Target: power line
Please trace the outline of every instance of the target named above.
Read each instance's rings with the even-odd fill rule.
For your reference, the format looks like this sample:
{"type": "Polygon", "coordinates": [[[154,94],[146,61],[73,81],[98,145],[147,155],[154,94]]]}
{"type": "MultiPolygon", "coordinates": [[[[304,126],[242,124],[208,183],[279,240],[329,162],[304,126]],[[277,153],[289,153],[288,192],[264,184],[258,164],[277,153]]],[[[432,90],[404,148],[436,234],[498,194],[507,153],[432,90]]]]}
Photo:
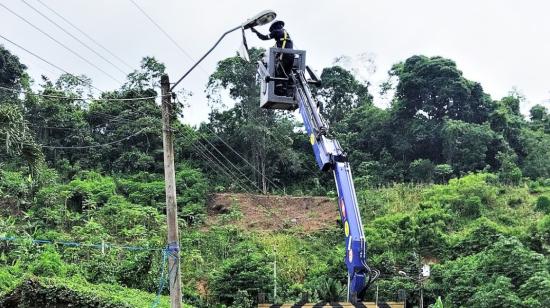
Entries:
{"type": "Polygon", "coordinates": [[[117,65],[112,62],[96,51],[77,37],[75,36],[64,28],[41,12],[30,4],[25,0],[21,0],[22,2],[33,10],[53,24],[58,28],[71,37],[77,41],[86,48],[92,52],[111,65],[123,74],[125,75],[128,73],[123,70],[117,65]]]}
{"type": "Polygon", "coordinates": [[[280,189],[281,189],[279,185],[276,184],[266,176],[265,175],[265,174],[260,171],[252,164],[225,141],[217,134],[207,125],[203,125],[213,134],[226,146],[232,151],[247,164],[256,172],[261,176],[265,177],[268,182],[275,186],[275,188],[280,189]]]}
{"type": "MultiPolygon", "coordinates": [[[[218,157],[209,150],[208,149],[200,140],[197,140],[198,145],[204,150],[212,156],[217,163],[231,174],[233,178],[237,180],[238,181],[242,181],[244,185],[245,181],[242,179],[237,175],[235,175],[234,171],[231,170],[231,168],[227,167],[218,157]]],[[[257,187],[253,187],[253,190],[257,190],[257,187]]]]}
{"type": "Polygon", "coordinates": [[[127,114],[121,112],[119,115],[113,116],[108,114],[95,111],[90,111],[89,114],[97,114],[105,116],[110,118],[104,123],[98,124],[94,126],[90,127],[79,128],[71,127],[47,126],[30,123],[28,125],[39,128],[46,129],[63,130],[80,131],[88,129],[92,131],[104,126],[115,123],[119,122],[126,123],[130,123],[134,124],[135,120],[126,119],[121,117],[126,115],[143,116],[147,116],[142,113],[132,112],[131,111],[127,114]]]}
{"type": "MultiPolygon", "coordinates": [[[[35,57],[40,60],[61,71],[75,78],[81,82],[86,84],[86,81],[62,68],[45,59],[33,52],[18,44],[7,38],[1,34],[0,33],[0,37],[6,41],[21,49],[35,57]]],[[[92,85],[90,86],[101,92],[105,92],[100,89],[92,85]]]]}
{"type": "MultiPolygon", "coordinates": [[[[210,169],[215,169],[210,166],[218,167],[216,168],[226,175],[228,179],[233,180],[235,184],[236,184],[244,191],[250,194],[250,190],[246,187],[246,185],[243,186],[239,180],[233,173],[229,173],[223,166],[217,163],[210,157],[206,154],[206,151],[191,143],[191,146],[195,153],[202,157],[202,158],[207,160],[210,163],[206,165],[212,168],[210,169]]],[[[213,154],[209,152],[208,152],[211,156],[213,154]]]]}
{"type": "Polygon", "coordinates": [[[242,185],[238,178],[237,178],[232,174],[228,173],[224,168],[215,162],[203,152],[194,145],[192,145],[192,147],[195,151],[200,156],[204,158],[210,163],[208,166],[212,165],[216,167],[224,173],[228,178],[233,179],[234,183],[238,185],[242,190],[248,193],[251,193],[249,189],[242,185]]]}
{"type": "Polygon", "coordinates": [[[196,143],[201,144],[202,148],[195,144],[194,140],[191,139],[190,136],[180,135],[183,138],[188,142],[195,152],[197,154],[207,160],[210,164],[210,166],[215,166],[225,174],[228,178],[233,180],[238,186],[246,192],[250,194],[250,190],[246,188],[241,183],[238,176],[235,175],[232,171],[228,171],[226,166],[219,161],[216,156],[211,153],[198,139],[196,143]],[[216,162],[211,158],[214,157],[218,162],[216,162]],[[206,154],[207,152],[211,157],[206,154]]]}
{"type": "Polygon", "coordinates": [[[146,128],[144,128],[139,131],[131,135],[125,137],[121,139],[106,143],[102,144],[86,146],[58,146],[38,145],[43,148],[54,149],[85,149],[102,147],[107,146],[125,141],[130,139],[142,133],[146,128]]]}
{"type": "Polygon", "coordinates": [[[206,138],[201,134],[192,130],[193,133],[199,138],[201,138],[207,142],[216,152],[220,154],[222,158],[226,160],[233,168],[235,170],[247,180],[257,189],[259,190],[257,183],[256,183],[246,176],[238,167],[233,164],[231,160],[230,160],[221,152],[220,152],[218,148],[214,145],[206,138]]]}
{"type": "MultiPolygon", "coordinates": [[[[177,43],[177,41],[170,36],[167,31],[164,30],[147,12],[133,0],[129,0],[149,21],[155,25],[157,29],[163,33],[184,55],[189,58],[193,64],[195,60],[195,59],[177,43]]],[[[204,73],[208,75],[208,72],[200,66],[199,67],[204,73]]]]}
{"type": "Polygon", "coordinates": [[[25,90],[21,90],[0,86],[0,89],[14,92],[18,93],[21,92],[33,96],[37,96],[47,98],[64,99],[80,101],[90,101],[88,100],[95,101],[131,101],[150,100],[156,98],[160,96],[153,96],[133,98],[89,98],[77,97],[63,96],[44,94],[34,93],[30,91],[25,90]]]}
{"type": "Polygon", "coordinates": [[[14,15],[22,20],[26,23],[52,40],[79,58],[103,73],[110,78],[119,83],[123,83],[121,81],[117,79],[107,72],[84,57],[61,42],[32,23],[22,16],[18,14],[3,4],[1,2],[0,5],[2,7],[14,15]]]}
{"type": "Polygon", "coordinates": [[[79,28],[66,18],[49,6],[42,1],[41,0],[37,0],[41,5],[45,7],[53,13],[75,29],[80,33],[96,44],[97,46],[101,48],[119,61],[123,64],[127,66],[128,68],[133,69],[133,67],[126,62],[101,44],[96,40],[79,28]]]}

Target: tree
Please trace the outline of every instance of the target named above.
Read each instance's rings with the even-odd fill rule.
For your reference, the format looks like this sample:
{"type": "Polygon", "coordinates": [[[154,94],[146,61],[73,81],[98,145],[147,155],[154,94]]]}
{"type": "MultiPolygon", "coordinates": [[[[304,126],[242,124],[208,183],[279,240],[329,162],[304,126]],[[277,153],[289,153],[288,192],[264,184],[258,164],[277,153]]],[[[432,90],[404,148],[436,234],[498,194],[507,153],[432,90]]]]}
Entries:
{"type": "MultiPolygon", "coordinates": [[[[165,66],[154,58],[144,57],[139,69],[128,75],[128,82],[119,90],[108,92],[102,95],[102,100],[94,101],[89,107],[86,114],[87,121],[91,126],[95,144],[114,144],[101,147],[95,153],[94,163],[100,169],[122,172],[144,171],[153,172],[159,172],[163,169],[162,160],[161,117],[161,110],[153,99],[144,100],[144,99],[131,100],[132,98],[153,97],[158,95],[158,85],[160,77],[164,72],[165,66]],[[108,99],[127,99],[115,104],[108,99]]],[[[173,129],[177,132],[182,124],[176,120],[180,109],[177,103],[173,115],[173,129]]]]}
{"type": "Polygon", "coordinates": [[[521,306],[521,300],[514,291],[514,288],[509,278],[501,276],[498,276],[494,281],[484,284],[476,291],[468,302],[468,306],[473,307],[494,307],[513,308],[521,306]]]}
{"type": "MultiPolygon", "coordinates": [[[[86,119],[86,106],[82,101],[73,99],[84,95],[84,91],[91,86],[91,82],[86,76],[75,77],[67,74],[60,76],[58,81],[54,83],[44,78],[43,90],[38,93],[45,96],[36,96],[30,95],[25,98],[24,103],[26,111],[25,118],[31,124],[31,128],[39,143],[52,147],[68,147],[88,145],[93,142],[90,126],[86,119]]],[[[71,164],[78,162],[83,168],[91,165],[89,153],[67,149],[58,149],[44,148],[45,159],[54,167],[61,169],[67,161],[71,164]]]]}
{"type": "Polygon", "coordinates": [[[417,159],[410,164],[409,171],[412,181],[420,183],[429,183],[433,180],[435,166],[430,160],[426,159],[417,159]]]}
{"type": "Polygon", "coordinates": [[[550,305],[550,274],[546,271],[536,273],[531,277],[519,288],[518,293],[522,298],[525,306],[536,308],[549,307],[550,305]]]}
{"type": "Polygon", "coordinates": [[[443,154],[447,163],[451,165],[456,172],[464,173],[470,171],[485,169],[487,156],[488,147],[495,135],[487,125],[483,125],[468,123],[458,120],[447,120],[441,132],[443,141],[443,154]]]}
{"type": "Polygon", "coordinates": [[[533,131],[529,129],[523,129],[521,132],[521,141],[524,146],[524,150],[527,155],[523,158],[522,167],[523,174],[532,178],[533,179],[550,177],[550,151],[547,150],[550,148],[550,135],[546,134],[542,131],[533,131]]]}
{"type": "Polygon", "coordinates": [[[13,89],[16,92],[0,89],[0,103],[11,100],[15,100],[17,98],[18,90],[20,90],[22,86],[28,83],[28,77],[25,71],[27,67],[19,61],[18,57],[14,55],[8,50],[4,48],[4,46],[0,45],[0,86],[13,89]]]}
{"type": "MultiPolygon", "coordinates": [[[[270,110],[261,109],[258,102],[259,98],[259,86],[256,80],[256,62],[262,58],[264,50],[252,48],[250,52],[251,62],[247,62],[238,56],[228,58],[219,62],[216,70],[210,77],[208,87],[210,101],[214,107],[210,115],[210,123],[204,125],[201,130],[201,135],[206,137],[215,146],[227,149],[227,143],[248,160],[254,167],[241,163],[242,169],[246,170],[247,177],[254,180],[264,193],[274,185],[268,181],[268,178],[276,180],[286,177],[292,183],[298,178],[306,178],[312,174],[304,170],[305,161],[293,149],[296,144],[294,137],[300,137],[304,145],[308,138],[303,134],[292,133],[296,123],[290,119],[291,115],[270,110]],[[219,92],[224,89],[229,91],[229,95],[234,104],[231,108],[227,108],[219,92]],[[221,137],[225,143],[214,137],[213,132],[221,137]]],[[[234,161],[242,160],[228,149],[226,156],[234,161]]]]}
{"type": "Polygon", "coordinates": [[[4,146],[0,148],[0,158],[4,161],[9,161],[7,157],[17,165],[19,162],[19,158],[23,158],[29,167],[32,174],[34,174],[43,162],[43,154],[40,148],[36,143],[28,127],[27,128],[28,123],[24,119],[23,114],[19,108],[13,105],[0,103],[0,140],[4,141],[4,146]]]}
{"type": "Polygon", "coordinates": [[[503,136],[504,139],[507,144],[517,155],[521,157],[525,156],[525,151],[524,146],[521,142],[521,129],[526,126],[525,120],[519,110],[519,105],[525,99],[517,93],[512,92],[511,94],[494,103],[494,109],[489,116],[489,121],[491,129],[503,136]]]}
{"type": "Polygon", "coordinates": [[[424,114],[430,119],[441,121],[446,117],[453,120],[459,120],[471,123],[483,123],[487,118],[492,107],[489,96],[484,93],[481,84],[465,79],[454,61],[440,57],[413,56],[402,62],[393,66],[390,72],[390,76],[396,76],[399,81],[396,88],[396,94],[393,104],[400,115],[410,118],[420,113],[424,114]]]}
{"type": "Polygon", "coordinates": [[[372,96],[369,94],[367,85],[363,84],[354,77],[352,73],[339,66],[335,66],[323,69],[321,76],[322,85],[317,91],[316,97],[320,104],[320,111],[324,118],[328,121],[329,125],[336,125],[335,128],[338,128],[337,124],[356,108],[363,104],[372,105],[372,96]]]}
{"type": "Polygon", "coordinates": [[[541,129],[545,131],[546,133],[550,133],[550,115],[548,112],[548,108],[539,104],[533,106],[530,111],[530,115],[531,125],[533,129],[541,129]]]}
{"type": "Polygon", "coordinates": [[[546,107],[539,104],[537,104],[530,109],[530,117],[531,121],[535,122],[536,121],[541,121],[545,119],[548,115],[548,110],[546,107]]]}
{"type": "Polygon", "coordinates": [[[520,169],[516,164],[517,157],[514,152],[510,150],[506,152],[499,152],[496,157],[500,164],[498,175],[499,179],[502,183],[508,184],[512,184],[516,185],[520,182],[522,177],[522,173],[520,169]]]}
{"type": "Polygon", "coordinates": [[[453,170],[451,166],[447,164],[439,164],[434,167],[434,174],[435,182],[438,183],[446,183],[451,177],[453,173],[453,170]]]}
{"type": "MultiPolygon", "coordinates": [[[[387,110],[382,109],[371,104],[363,104],[351,110],[339,124],[338,138],[350,158],[350,162],[357,172],[362,172],[358,170],[368,170],[364,168],[359,168],[359,165],[371,161],[376,161],[380,159],[383,150],[391,146],[391,132],[389,128],[390,114],[387,110]]],[[[367,176],[365,173],[359,173],[358,176],[367,176]]],[[[371,173],[368,176],[377,176],[371,173]]]]}

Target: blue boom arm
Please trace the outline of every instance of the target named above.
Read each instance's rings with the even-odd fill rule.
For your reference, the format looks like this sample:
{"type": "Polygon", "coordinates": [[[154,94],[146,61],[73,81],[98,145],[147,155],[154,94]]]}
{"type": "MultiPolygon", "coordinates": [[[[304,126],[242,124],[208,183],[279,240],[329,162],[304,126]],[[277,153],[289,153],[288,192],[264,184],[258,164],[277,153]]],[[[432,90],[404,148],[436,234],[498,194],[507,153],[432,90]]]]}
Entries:
{"type": "Polygon", "coordinates": [[[308,82],[318,83],[319,81],[305,64],[305,51],[275,48],[270,48],[267,54],[266,61],[258,61],[258,74],[261,82],[260,101],[260,106],[266,109],[293,110],[299,108],[318,165],[321,170],[333,172],[337,188],[339,213],[344,226],[346,251],[345,262],[348,272],[348,300],[354,303],[363,298],[364,294],[371,282],[377,278],[379,272],[369,268],[366,262],[367,258],[367,249],[349,162],[338,141],[328,138],[328,126],[320,115],[317,104],[312,96],[308,82]],[[294,64],[288,75],[276,76],[276,68],[281,54],[291,54],[294,58],[294,64]],[[313,80],[307,80],[305,76],[306,70],[313,80]],[[286,91],[275,91],[276,86],[282,88],[286,91]]]}
{"type": "Polygon", "coordinates": [[[345,261],[348,271],[348,300],[355,302],[363,295],[372,280],[378,276],[377,272],[372,272],[367,264],[367,247],[364,236],[362,223],[359,211],[350,165],[338,141],[327,138],[328,126],[321,116],[316,103],[312,97],[309,86],[303,71],[295,71],[291,76],[296,88],[295,95],[303,121],[319,167],[323,171],[333,171],[338,193],[338,201],[340,217],[344,227],[346,251],[345,261]]]}

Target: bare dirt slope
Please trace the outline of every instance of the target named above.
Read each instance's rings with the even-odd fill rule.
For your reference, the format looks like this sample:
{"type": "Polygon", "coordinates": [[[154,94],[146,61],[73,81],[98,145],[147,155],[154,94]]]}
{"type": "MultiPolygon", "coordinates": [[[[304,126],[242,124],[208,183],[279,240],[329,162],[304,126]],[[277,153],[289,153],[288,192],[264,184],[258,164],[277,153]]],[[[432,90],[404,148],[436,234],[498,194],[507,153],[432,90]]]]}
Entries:
{"type": "Polygon", "coordinates": [[[267,195],[235,194],[215,194],[211,196],[208,207],[208,213],[207,226],[218,225],[232,213],[237,216],[243,215],[240,219],[231,220],[231,223],[247,230],[266,231],[277,231],[292,228],[297,231],[312,232],[331,227],[337,225],[338,214],[336,201],[325,197],[300,197],[267,195]]]}

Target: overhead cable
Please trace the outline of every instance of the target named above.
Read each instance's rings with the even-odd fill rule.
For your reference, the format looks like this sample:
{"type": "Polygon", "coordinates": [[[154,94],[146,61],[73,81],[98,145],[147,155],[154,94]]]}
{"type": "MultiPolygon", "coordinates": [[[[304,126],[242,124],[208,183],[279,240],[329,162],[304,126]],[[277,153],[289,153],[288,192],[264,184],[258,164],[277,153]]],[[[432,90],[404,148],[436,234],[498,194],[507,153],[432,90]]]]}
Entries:
{"type": "Polygon", "coordinates": [[[86,37],[95,44],[102,49],[118,60],[118,61],[126,66],[130,69],[133,69],[133,67],[121,58],[119,57],[92,37],[78,27],[69,20],[59,13],[42,1],[41,0],[37,0],[40,4],[49,10],[68,24],[80,33],[86,37]]]}
{"type": "Polygon", "coordinates": [[[85,149],[102,147],[111,145],[125,141],[130,139],[142,133],[147,128],[144,128],[133,134],[117,140],[110,142],[102,144],[93,145],[85,146],[60,146],[38,145],[39,146],[43,148],[54,149],[85,149]]]}
{"type": "Polygon", "coordinates": [[[101,68],[72,49],[55,38],[51,35],[44,31],[39,27],[35,25],[28,20],[24,17],[12,10],[2,3],[0,3],[1,8],[2,7],[38,31],[43,34],[56,43],[77,57],[103,73],[110,78],[118,83],[122,83],[122,82],[101,68]]]}
{"type": "MultiPolygon", "coordinates": [[[[166,31],[147,13],[137,2],[133,0],[129,0],[149,21],[155,25],[157,29],[163,33],[185,56],[194,64],[195,60],[178,42],[169,35],[167,31],[166,31]]],[[[199,67],[204,73],[208,75],[208,73],[203,68],[199,66],[199,67]]]]}
{"type": "MultiPolygon", "coordinates": [[[[30,54],[40,60],[61,71],[75,78],[81,82],[85,83],[87,82],[78,76],[71,73],[55,64],[54,64],[50,61],[47,60],[33,52],[20,45],[9,39],[1,34],[0,33],[0,38],[1,38],[15,46],[30,54]]],[[[90,86],[101,92],[103,92],[102,90],[92,85],[90,86]]]]}
{"type": "Polygon", "coordinates": [[[91,97],[89,98],[79,97],[63,96],[44,94],[35,93],[31,91],[21,90],[0,86],[0,89],[14,92],[18,93],[19,92],[33,96],[36,96],[48,98],[63,99],[79,101],[129,101],[150,100],[156,98],[160,96],[152,96],[132,98],[95,98],[91,97]]]}
{"type": "Polygon", "coordinates": [[[124,75],[128,74],[127,73],[117,65],[108,59],[92,48],[87,44],[61,26],[53,20],[40,11],[30,4],[25,0],[21,0],[22,2],[33,10],[40,15],[46,19],[66,34],[73,38],[73,39],[77,41],[83,46],[95,54],[106,62],[112,66],[124,75]]]}

